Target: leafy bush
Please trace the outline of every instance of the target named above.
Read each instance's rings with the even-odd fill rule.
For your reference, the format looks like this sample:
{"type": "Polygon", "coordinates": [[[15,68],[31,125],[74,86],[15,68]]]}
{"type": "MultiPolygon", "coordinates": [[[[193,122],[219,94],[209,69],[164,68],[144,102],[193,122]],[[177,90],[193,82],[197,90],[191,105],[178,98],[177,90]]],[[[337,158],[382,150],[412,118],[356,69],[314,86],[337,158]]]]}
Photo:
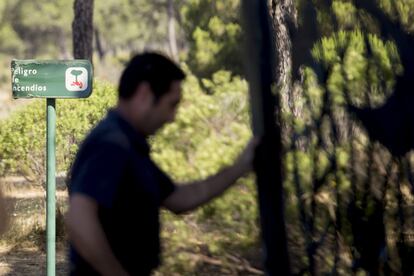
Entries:
{"type": "MultiPolygon", "coordinates": [[[[22,174],[28,176],[42,176],[45,162],[46,118],[46,101],[41,99],[36,99],[24,108],[14,113],[7,119],[0,122],[0,175],[11,174],[22,174]]],[[[110,85],[95,83],[93,95],[89,99],[57,100],[56,103],[57,120],[56,133],[56,141],[57,171],[66,171],[72,160],[79,144],[87,132],[104,114],[107,109],[115,103],[116,95],[115,90],[110,85]]]]}
{"type": "Polygon", "coordinates": [[[237,75],[243,75],[243,66],[241,57],[242,55],[242,47],[240,47],[240,42],[242,38],[241,28],[239,22],[239,7],[240,1],[236,0],[224,1],[200,0],[190,0],[183,4],[180,11],[182,20],[181,23],[188,42],[188,52],[186,59],[194,74],[199,77],[211,77],[216,71],[224,69],[228,70],[237,75]]]}
{"type": "MultiPolygon", "coordinates": [[[[247,95],[247,83],[239,78],[232,78],[230,72],[224,71],[218,71],[211,78],[202,80],[204,86],[209,90],[210,94],[204,93],[200,86],[200,82],[190,75],[183,88],[183,102],[178,111],[176,121],[162,129],[152,140],[152,155],[156,162],[178,182],[185,182],[205,178],[225,166],[230,165],[240,152],[250,137],[247,95]]],[[[187,215],[181,220],[176,220],[170,213],[163,213],[165,226],[162,234],[165,242],[164,265],[158,272],[168,275],[175,273],[182,275],[192,275],[189,271],[197,273],[200,260],[194,256],[216,256],[226,264],[225,254],[243,254],[250,250],[258,248],[258,235],[256,193],[252,177],[241,179],[236,187],[232,189],[223,196],[204,206],[194,213],[187,215]]]]}

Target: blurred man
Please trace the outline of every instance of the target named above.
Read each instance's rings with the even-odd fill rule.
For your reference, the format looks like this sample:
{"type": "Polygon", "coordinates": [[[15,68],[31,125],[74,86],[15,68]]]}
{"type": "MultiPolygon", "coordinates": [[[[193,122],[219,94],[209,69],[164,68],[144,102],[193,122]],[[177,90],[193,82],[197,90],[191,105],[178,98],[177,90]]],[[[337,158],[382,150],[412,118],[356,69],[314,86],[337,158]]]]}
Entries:
{"type": "Polygon", "coordinates": [[[219,195],[240,177],[250,170],[256,142],[251,142],[233,165],[204,180],[184,185],[175,185],[166,174],[159,169],[149,156],[150,149],[146,139],[164,125],[174,120],[177,108],[181,98],[181,83],[185,76],[181,69],[167,58],[155,53],[146,53],[134,57],[122,74],[119,87],[119,99],[116,108],[108,112],[107,116],[95,127],[83,143],[78,153],[72,169],[69,187],[70,193],[70,205],[67,217],[67,223],[71,244],[71,275],[148,275],[159,265],[160,239],[159,208],[163,207],[177,214],[194,209],[219,195]]]}

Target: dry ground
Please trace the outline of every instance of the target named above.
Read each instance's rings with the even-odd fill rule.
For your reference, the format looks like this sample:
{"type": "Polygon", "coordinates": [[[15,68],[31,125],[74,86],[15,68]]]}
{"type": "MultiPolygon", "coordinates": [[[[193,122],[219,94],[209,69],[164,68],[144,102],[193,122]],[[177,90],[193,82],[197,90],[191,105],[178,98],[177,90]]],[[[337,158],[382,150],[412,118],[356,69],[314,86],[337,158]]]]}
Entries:
{"type": "MultiPolygon", "coordinates": [[[[4,248],[0,248],[0,275],[4,276],[37,275],[46,275],[46,254],[35,247],[30,248],[12,249],[7,248],[3,247],[4,248]]],[[[66,275],[68,274],[66,258],[66,250],[62,250],[62,249],[57,252],[56,261],[56,275],[66,275]]]]}
{"type": "MultiPolygon", "coordinates": [[[[20,177],[14,178],[0,179],[0,186],[5,196],[8,212],[11,218],[9,229],[0,241],[0,276],[35,275],[46,275],[45,229],[45,193],[41,185],[31,183],[20,177]]],[[[185,273],[185,275],[204,275],[213,276],[230,275],[234,276],[243,275],[263,275],[262,271],[258,268],[260,261],[260,254],[253,249],[251,258],[246,259],[241,257],[228,254],[219,258],[191,250],[192,246],[201,245],[195,233],[193,241],[180,251],[181,256],[185,253],[196,265],[191,273],[185,273]]],[[[57,237],[56,275],[68,275],[67,249],[66,238],[63,230],[62,219],[57,218],[57,237]]],[[[67,191],[62,177],[57,178],[57,204],[63,214],[67,208],[67,191]]],[[[173,273],[162,267],[161,271],[156,272],[154,276],[181,276],[181,274],[173,273]]]]}
{"type": "MultiPolygon", "coordinates": [[[[8,230],[2,238],[0,242],[0,275],[46,275],[45,269],[46,265],[45,238],[44,226],[45,222],[44,201],[45,194],[41,185],[35,185],[24,180],[24,178],[9,178],[0,180],[0,185],[4,194],[9,215],[11,219],[8,230]]],[[[67,275],[67,248],[63,237],[58,237],[56,263],[56,275],[67,275]]],[[[64,212],[67,198],[67,194],[64,185],[59,184],[57,194],[58,204],[64,212]]],[[[58,234],[60,230],[58,225],[58,234]]]]}

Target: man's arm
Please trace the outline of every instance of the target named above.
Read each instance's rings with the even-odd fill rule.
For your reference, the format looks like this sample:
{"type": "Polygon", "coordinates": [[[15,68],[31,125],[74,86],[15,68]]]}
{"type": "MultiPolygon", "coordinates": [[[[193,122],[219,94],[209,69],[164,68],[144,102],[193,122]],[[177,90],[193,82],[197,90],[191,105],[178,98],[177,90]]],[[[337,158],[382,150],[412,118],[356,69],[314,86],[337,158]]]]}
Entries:
{"type": "Polygon", "coordinates": [[[96,201],[89,197],[78,193],[71,195],[70,206],[66,219],[66,223],[68,230],[70,239],[73,245],[81,256],[96,270],[102,275],[114,275],[127,276],[128,274],[122,267],[119,262],[113,254],[102,228],[98,218],[98,209],[96,201]]]}
{"type": "Polygon", "coordinates": [[[225,191],[229,187],[236,182],[236,180],[252,169],[252,163],[256,146],[258,143],[258,139],[252,139],[234,164],[231,166],[222,170],[218,173],[204,180],[184,185],[178,185],[175,191],[163,202],[163,206],[175,213],[182,213],[194,209],[216,197],[225,191]]]}

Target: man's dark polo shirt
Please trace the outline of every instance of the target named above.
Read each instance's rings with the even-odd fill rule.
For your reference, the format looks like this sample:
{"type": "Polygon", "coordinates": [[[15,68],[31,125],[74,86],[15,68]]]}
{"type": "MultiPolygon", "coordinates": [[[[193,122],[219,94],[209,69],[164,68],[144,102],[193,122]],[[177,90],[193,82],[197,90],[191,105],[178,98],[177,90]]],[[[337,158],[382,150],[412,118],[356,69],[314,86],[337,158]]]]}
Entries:
{"type": "MultiPolygon", "coordinates": [[[[94,199],[98,204],[98,213],[101,224],[114,254],[126,270],[132,275],[146,275],[159,264],[160,243],[159,236],[159,208],[162,201],[172,193],[175,187],[171,180],[152,162],[149,156],[149,147],[144,137],[134,130],[130,124],[126,121],[115,111],[110,111],[105,119],[100,122],[92,131],[85,140],[78,153],[71,172],[71,178],[69,186],[70,194],[78,193],[86,195],[94,199]]],[[[71,275],[98,275],[80,256],[71,246],[71,275]]]]}

